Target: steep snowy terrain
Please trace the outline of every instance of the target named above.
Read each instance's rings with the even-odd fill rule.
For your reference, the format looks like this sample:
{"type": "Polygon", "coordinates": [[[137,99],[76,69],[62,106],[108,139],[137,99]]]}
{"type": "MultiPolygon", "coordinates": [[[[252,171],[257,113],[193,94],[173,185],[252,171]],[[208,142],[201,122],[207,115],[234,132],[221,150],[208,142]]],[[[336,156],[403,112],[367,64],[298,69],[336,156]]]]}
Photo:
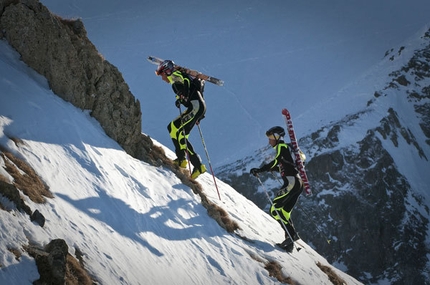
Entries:
{"type": "MultiPolygon", "coordinates": [[[[85,265],[98,284],[279,284],[265,268],[268,263],[275,261],[281,265],[283,275],[300,284],[332,284],[326,275],[315,263],[327,264],[326,260],[304,243],[300,245],[303,249],[290,255],[275,248],[273,244],[283,239],[282,231],[275,221],[225,183],[217,181],[221,197],[219,201],[211,176],[204,173],[198,180],[210,200],[226,210],[231,218],[239,223],[241,235],[248,237],[248,242],[225,231],[208,215],[199,198],[171,172],[165,168],[152,166],[128,156],[114,141],[107,137],[96,121],[87,114],[65,102],[50,92],[46,80],[19,61],[19,55],[9,47],[5,41],[0,41],[0,85],[2,92],[0,99],[0,147],[26,162],[37,172],[53,194],[54,198],[47,198],[44,204],[33,203],[25,194],[21,196],[33,211],[37,209],[47,218],[44,228],[30,221],[29,217],[1,195],[0,224],[0,284],[30,284],[39,278],[35,262],[23,248],[28,244],[43,247],[52,239],[59,238],[66,240],[71,255],[82,253],[85,265]]],[[[5,169],[5,164],[10,161],[6,156],[0,155],[0,175],[12,182],[12,178],[5,169]]],[[[334,268],[337,275],[349,284],[361,284],[353,278],[334,268]]]]}

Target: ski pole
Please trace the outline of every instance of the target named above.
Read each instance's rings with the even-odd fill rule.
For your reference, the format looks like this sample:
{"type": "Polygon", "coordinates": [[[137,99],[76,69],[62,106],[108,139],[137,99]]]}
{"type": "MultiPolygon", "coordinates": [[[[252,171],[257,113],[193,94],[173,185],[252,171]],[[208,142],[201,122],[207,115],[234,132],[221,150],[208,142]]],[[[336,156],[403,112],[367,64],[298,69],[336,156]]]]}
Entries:
{"type": "MultiPolygon", "coordinates": [[[[281,217],[279,213],[276,208],[275,208],[273,203],[272,200],[271,200],[267,190],[266,189],[266,188],[258,176],[258,174],[257,173],[256,178],[257,178],[265,193],[270,203],[274,209],[277,215],[281,219],[281,217]]],[[[298,247],[285,225],[281,220],[281,223],[285,231],[288,235],[290,239],[293,243],[293,244],[297,251],[300,251],[301,249],[302,248],[298,247]]]]}
{"type": "MultiPolygon", "coordinates": [[[[188,143],[186,135],[184,128],[182,113],[180,104],[178,108],[179,110],[179,114],[181,122],[181,130],[183,137],[184,135],[185,147],[186,145],[185,151],[187,159],[189,171],[191,173],[192,170],[191,169],[190,156],[188,150],[188,143]]],[[[179,144],[180,144],[179,140],[178,143],[179,144]]],[[[178,162],[180,163],[179,160],[178,162]]]]}
{"type": "Polygon", "coordinates": [[[197,124],[200,135],[202,142],[206,155],[210,169],[213,178],[214,184],[215,185],[218,195],[219,199],[221,200],[219,190],[216,181],[212,166],[207,149],[201,129],[200,124],[201,123],[197,124]]]}
{"type": "MultiPolygon", "coordinates": [[[[327,236],[325,234],[313,220],[311,219],[312,222],[319,233],[322,234],[322,235],[326,240],[328,244],[330,244],[331,240],[327,238],[327,236]]],[[[282,185],[283,184],[276,175],[272,172],[271,171],[272,176],[282,185]]],[[[309,214],[302,208],[301,207],[301,211],[303,211],[305,215],[309,217],[309,214]]]]}

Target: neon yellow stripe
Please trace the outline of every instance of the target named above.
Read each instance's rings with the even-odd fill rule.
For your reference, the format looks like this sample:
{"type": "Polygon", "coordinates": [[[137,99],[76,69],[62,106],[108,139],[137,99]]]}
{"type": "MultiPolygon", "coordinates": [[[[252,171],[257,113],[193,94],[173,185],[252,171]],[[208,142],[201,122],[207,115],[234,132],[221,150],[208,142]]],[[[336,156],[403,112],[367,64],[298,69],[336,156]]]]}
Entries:
{"type": "Polygon", "coordinates": [[[288,220],[290,219],[291,213],[285,211],[282,207],[278,208],[275,208],[274,205],[272,205],[270,211],[275,219],[276,220],[281,220],[284,224],[288,224],[288,220]],[[282,214],[282,217],[276,214],[276,210],[281,216],[282,214]],[[285,221],[283,218],[284,216],[286,219],[285,221]]]}
{"type": "MultiPolygon", "coordinates": [[[[175,125],[173,120],[170,124],[171,127],[169,128],[171,129],[170,134],[169,132],[171,138],[177,140],[180,147],[180,149],[187,149],[187,145],[180,142],[184,139],[183,131],[179,131],[179,130],[175,125]]],[[[187,141],[188,139],[190,134],[187,134],[185,137],[187,141]]],[[[187,122],[182,125],[183,127],[187,122]]],[[[190,121],[189,119],[188,123],[190,121]]]]}

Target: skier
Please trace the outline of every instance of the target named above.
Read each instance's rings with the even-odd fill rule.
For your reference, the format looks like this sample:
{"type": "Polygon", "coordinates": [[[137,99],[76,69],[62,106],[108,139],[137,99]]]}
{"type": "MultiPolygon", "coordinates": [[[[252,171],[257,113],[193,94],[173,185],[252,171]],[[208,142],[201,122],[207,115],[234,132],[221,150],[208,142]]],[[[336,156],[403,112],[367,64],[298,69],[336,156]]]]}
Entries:
{"type": "Polygon", "coordinates": [[[157,75],[161,76],[162,80],[172,85],[172,88],[176,96],[175,106],[179,109],[181,104],[188,108],[171,122],[167,127],[174,145],[177,158],[173,162],[181,168],[187,168],[186,154],[188,154],[190,162],[194,167],[191,176],[192,179],[196,179],[201,174],[207,171],[206,166],[202,164],[200,156],[194,151],[193,147],[188,138],[191,131],[195,124],[199,124],[204,117],[206,110],[206,105],[203,97],[204,81],[194,78],[194,79],[179,70],[175,70],[174,62],[170,60],[164,60],[158,67],[156,71],[157,75]]]}
{"type": "Polygon", "coordinates": [[[299,197],[303,190],[303,183],[296,168],[290,152],[289,147],[284,141],[285,132],[283,128],[279,126],[276,126],[269,129],[266,134],[269,140],[269,144],[276,150],[276,156],[273,161],[264,165],[260,168],[251,168],[250,173],[256,177],[260,172],[271,171],[279,171],[283,180],[283,184],[273,201],[270,211],[271,216],[280,223],[285,232],[285,240],[279,245],[287,251],[291,253],[294,248],[294,242],[290,239],[290,235],[295,242],[299,237],[294,227],[291,217],[291,213],[299,197]]]}

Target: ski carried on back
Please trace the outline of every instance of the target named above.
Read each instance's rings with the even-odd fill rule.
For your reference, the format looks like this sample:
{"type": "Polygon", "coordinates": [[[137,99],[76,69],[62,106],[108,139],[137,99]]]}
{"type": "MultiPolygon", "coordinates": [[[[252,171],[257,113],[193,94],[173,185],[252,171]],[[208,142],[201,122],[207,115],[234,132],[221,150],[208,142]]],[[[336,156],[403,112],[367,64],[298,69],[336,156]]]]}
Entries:
{"type": "MultiPolygon", "coordinates": [[[[223,86],[224,82],[224,81],[214,77],[206,75],[200,72],[184,67],[174,64],[175,69],[185,73],[192,76],[193,77],[198,78],[217,85],[219,86],[223,86]]],[[[158,65],[164,61],[163,59],[151,56],[148,56],[148,61],[153,64],[158,65]]]]}
{"type": "Polygon", "coordinates": [[[307,196],[313,195],[310,186],[304,166],[303,162],[300,155],[300,151],[296,137],[290,113],[285,107],[282,111],[282,115],[284,116],[286,123],[289,135],[295,156],[295,161],[301,178],[304,184],[304,189],[307,196]]]}

